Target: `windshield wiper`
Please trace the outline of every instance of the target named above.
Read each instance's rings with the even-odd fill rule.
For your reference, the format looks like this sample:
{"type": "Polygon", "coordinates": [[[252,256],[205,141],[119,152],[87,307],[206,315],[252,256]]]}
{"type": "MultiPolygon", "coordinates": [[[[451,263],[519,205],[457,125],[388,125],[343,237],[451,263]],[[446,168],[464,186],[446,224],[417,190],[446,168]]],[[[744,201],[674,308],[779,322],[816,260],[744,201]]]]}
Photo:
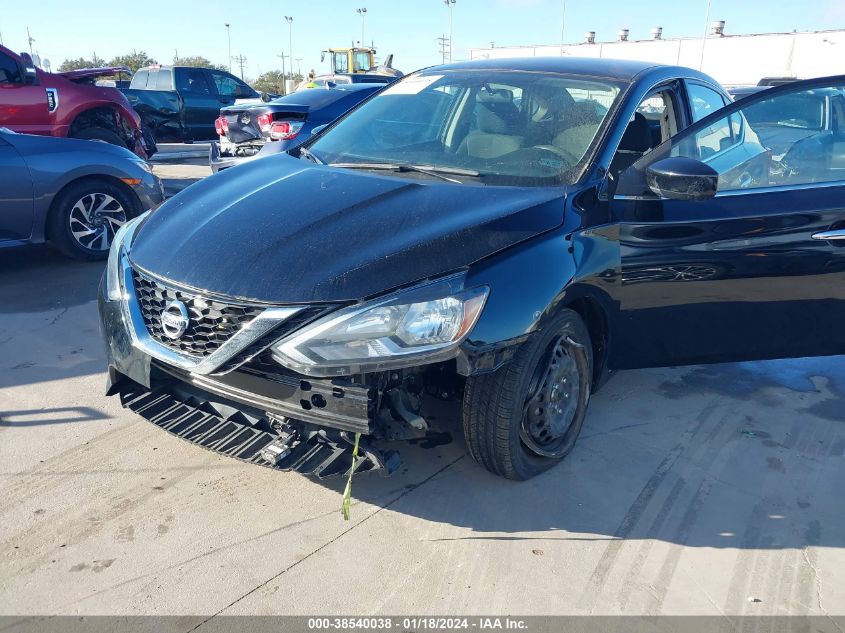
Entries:
{"type": "Polygon", "coordinates": [[[306,148],[300,146],[299,151],[300,157],[304,157],[309,160],[319,165],[325,165],[326,163],[321,160],[315,155],[306,148]]]}
{"type": "Polygon", "coordinates": [[[460,180],[450,177],[444,174],[449,174],[470,177],[480,177],[479,172],[472,170],[447,167],[441,167],[426,165],[417,165],[405,163],[396,163],[350,162],[348,163],[331,163],[330,166],[342,168],[373,170],[381,170],[401,172],[413,172],[420,173],[439,178],[446,181],[458,184],[463,184],[460,180]]]}

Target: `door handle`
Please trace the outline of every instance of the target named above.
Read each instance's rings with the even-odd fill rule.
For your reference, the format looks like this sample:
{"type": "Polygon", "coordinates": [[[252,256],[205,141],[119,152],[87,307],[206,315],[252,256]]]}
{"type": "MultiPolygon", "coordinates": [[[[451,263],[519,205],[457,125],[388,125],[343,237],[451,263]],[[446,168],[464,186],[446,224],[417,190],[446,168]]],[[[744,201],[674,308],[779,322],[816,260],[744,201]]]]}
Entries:
{"type": "Polygon", "coordinates": [[[838,229],[836,230],[831,230],[815,233],[811,235],[812,239],[829,241],[834,240],[845,240],[845,229],[838,229]]]}

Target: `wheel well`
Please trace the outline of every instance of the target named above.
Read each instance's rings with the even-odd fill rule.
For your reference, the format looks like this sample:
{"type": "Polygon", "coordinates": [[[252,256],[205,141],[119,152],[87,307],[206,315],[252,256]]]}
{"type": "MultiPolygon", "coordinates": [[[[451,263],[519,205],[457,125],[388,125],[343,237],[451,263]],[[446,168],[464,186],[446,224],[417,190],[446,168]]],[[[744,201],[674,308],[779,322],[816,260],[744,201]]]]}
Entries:
{"type": "Polygon", "coordinates": [[[594,392],[600,385],[605,373],[607,359],[608,337],[608,323],[607,316],[604,310],[596,300],[586,297],[581,297],[569,303],[566,307],[578,313],[584,322],[589,332],[593,351],[593,388],[594,392]]]}
{"type": "Polygon", "coordinates": [[[118,123],[119,114],[116,109],[108,107],[97,107],[82,112],[75,118],[68,132],[68,136],[72,136],[81,130],[92,127],[101,127],[109,129],[118,134],[122,133],[118,123]]]}
{"type": "Polygon", "coordinates": [[[103,174],[104,175],[85,176],[75,179],[67,183],[54,195],[50,205],[45,224],[45,238],[50,241],[52,237],[50,234],[53,223],[52,219],[57,210],[57,203],[65,192],[70,188],[84,182],[107,182],[126,192],[134,207],[132,210],[134,216],[139,212],[139,207],[137,197],[129,186],[116,177],[103,174]]]}

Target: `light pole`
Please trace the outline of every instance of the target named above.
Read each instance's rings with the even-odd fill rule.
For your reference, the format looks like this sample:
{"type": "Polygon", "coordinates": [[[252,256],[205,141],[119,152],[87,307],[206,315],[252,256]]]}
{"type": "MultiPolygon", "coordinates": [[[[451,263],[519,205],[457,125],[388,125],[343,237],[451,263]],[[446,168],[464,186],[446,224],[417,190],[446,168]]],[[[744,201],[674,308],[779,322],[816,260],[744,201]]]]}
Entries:
{"type": "Polygon", "coordinates": [[[453,53],[453,10],[456,0],[444,0],[444,4],[448,7],[449,11],[449,61],[450,63],[454,60],[452,59],[453,53]]]}
{"type": "Polygon", "coordinates": [[[564,36],[565,22],[566,0],[562,0],[561,13],[561,57],[564,53],[564,47],[565,43],[564,36]]]}
{"type": "Polygon", "coordinates": [[[709,26],[710,15],[711,9],[711,0],[707,0],[706,6],[705,17],[705,23],[703,36],[702,41],[700,60],[699,66],[699,70],[703,70],[703,65],[706,42],[709,26]]]}
{"type": "Polygon", "coordinates": [[[231,47],[230,26],[229,22],[224,24],[227,30],[228,50],[228,62],[229,72],[232,73],[232,60],[231,47]]]}
{"type": "Polygon", "coordinates": [[[365,41],[365,20],[367,9],[362,7],[355,10],[361,17],[361,45],[362,47],[366,46],[365,41]]]}
{"type": "MultiPolygon", "coordinates": [[[[282,59],[282,74],[283,84],[286,78],[285,61],[286,56],[284,52],[282,52],[281,55],[277,55],[282,59]]],[[[286,86],[283,85],[283,89],[283,93],[286,94],[286,86]]]]}
{"type": "Polygon", "coordinates": [[[292,49],[292,29],[293,17],[289,16],[284,16],[284,18],[287,22],[289,26],[289,54],[288,59],[290,60],[291,72],[291,80],[293,76],[293,61],[294,59],[292,49]]]}

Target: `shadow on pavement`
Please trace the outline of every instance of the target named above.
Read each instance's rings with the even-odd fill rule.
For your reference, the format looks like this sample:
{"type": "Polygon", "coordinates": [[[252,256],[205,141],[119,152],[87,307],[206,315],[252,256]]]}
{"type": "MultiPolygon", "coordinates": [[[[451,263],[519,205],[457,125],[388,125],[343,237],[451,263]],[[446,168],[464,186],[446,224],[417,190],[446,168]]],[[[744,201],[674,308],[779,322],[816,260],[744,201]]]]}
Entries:
{"type": "MultiPolygon", "coordinates": [[[[661,370],[673,378],[654,383],[655,370],[622,372],[594,396],[580,441],[564,462],[535,479],[520,483],[499,478],[482,469],[467,453],[457,413],[441,427],[452,435],[452,443],[438,446],[398,446],[403,459],[403,469],[388,479],[371,473],[353,481],[353,499],[377,505],[390,512],[468,529],[465,535],[444,540],[520,540],[539,543],[554,541],[622,541],[657,540],[693,547],[756,549],[803,549],[809,546],[845,547],[845,506],[841,502],[841,485],[845,480],[845,425],[840,414],[820,415],[842,402],[837,392],[827,389],[843,376],[841,357],[717,365],[661,370]],[[434,472],[422,481],[414,475],[434,472]]],[[[598,570],[610,571],[619,545],[610,545],[598,570]]],[[[329,480],[320,483],[342,494],[345,480],[329,480]]]]}
{"type": "Polygon", "coordinates": [[[99,281],[105,266],[104,262],[81,262],[67,258],[44,245],[0,249],[0,314],[32,313],[78,305],[95,300],[99,281]]]}
{"type": "Polygon", "coordinates": [[[108,419],[111,417],[98,410],[91,407],[57,407],[55,408],[9,411],[0,411],[0,427],[28,427],[90,421],[96,421],[108,419]]]}

